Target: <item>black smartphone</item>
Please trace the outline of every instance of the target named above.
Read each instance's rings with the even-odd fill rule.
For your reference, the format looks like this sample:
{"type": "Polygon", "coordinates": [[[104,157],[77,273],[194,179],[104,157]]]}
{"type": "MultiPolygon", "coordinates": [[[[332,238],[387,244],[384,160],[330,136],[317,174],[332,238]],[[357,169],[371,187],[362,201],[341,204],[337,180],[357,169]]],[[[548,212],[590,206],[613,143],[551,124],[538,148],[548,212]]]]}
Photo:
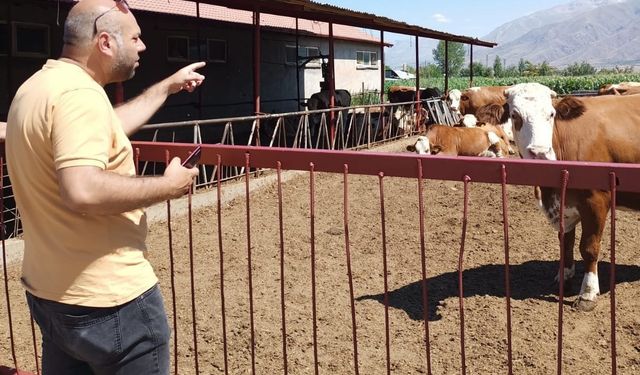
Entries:
{"type": "Polygon", "coordinates": [[[200,158],[201,154],[201,147],[199,144],[189,155],[183,162],[182,165],[186,168],[192,168],[196,165],[200,158]]]}

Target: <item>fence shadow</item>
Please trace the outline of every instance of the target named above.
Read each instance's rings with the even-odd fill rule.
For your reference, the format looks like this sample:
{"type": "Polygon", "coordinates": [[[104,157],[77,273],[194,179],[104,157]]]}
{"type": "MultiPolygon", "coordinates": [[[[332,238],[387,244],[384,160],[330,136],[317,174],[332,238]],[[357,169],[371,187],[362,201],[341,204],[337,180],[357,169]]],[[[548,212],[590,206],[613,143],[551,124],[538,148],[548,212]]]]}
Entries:
{"type": "MultiPolygon", "coordinates": [[[[516,300],[535,299],[547,301],[551,303],[557,303],[558,285],[552,281],[557,273],[558,261],[530,261],[522,264],[510,266],[511,292],[511,298],[516,300]]],[[[505,297],[504,276],[504,265],[486,265],[463,271],[464,297],[481,296],[505,297]]],[[[445,299],[458,296],[458,272],[449,272],[427,279],[428,295],[428,318],[431,322],[441,319],[437,312],[438,307],[445,299]]],[[[388,293],[389,307],[404,310],[412,320],[423,320],[422,294],[421,281],[419,280],[388,293]]],[[[616,264],[616,283],[640,281],[640,266],[616,264]]],[[[584,269],[579,260],[576,264],[576,275],[571,283],[565,289],[565,297],[577,296],[582,280],[584,269]]],[[[610,263],[601,261],[598,266],[601,294],[609,293],[610,263]]],[[[374,300],[384,304],[384,293],[379,294],[359,296],[356,300],[374,300]]],[[[565,300],[567,304],[572,302],[565,300]]]]}

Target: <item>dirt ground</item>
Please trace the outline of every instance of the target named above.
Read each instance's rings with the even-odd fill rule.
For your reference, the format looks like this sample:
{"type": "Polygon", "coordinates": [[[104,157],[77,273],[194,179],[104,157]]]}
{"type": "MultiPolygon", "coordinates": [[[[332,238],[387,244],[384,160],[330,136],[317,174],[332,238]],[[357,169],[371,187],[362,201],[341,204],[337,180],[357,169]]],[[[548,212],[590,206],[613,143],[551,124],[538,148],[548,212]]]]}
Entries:
{"type": "MultiPolygon", "coordinates": [[[[280,241],[277,185],[272,185],[250,195],[250,230],[247,234],[247,210],[244,195],[223,206],[221,232],[223,254],[225,315],[229,374],[252,374],[248,252],[248,240],[250,236],[255,344],[255,374],[284,373],[280,284],[280,241]]],[[[515,374],[556,374],[558,305],[557,288],[553,283],[559,253],[557,237],[535,204],[531,187],[508,186],[513,368],[515,374]]],[[[471,183],[464,261],[464,322],[466,370],[469,375],[507,373],[507,320],[504,281],[504,250],[500,186],[471,183]]],[[[195,374],[194,326],[197,332],[198,366],[200,374],[223,374],[224,366],[220,282],[220,255],[216,201],[213,194],[209,206],[193,211],[193,232],[189,232],[188,216],[176,216],[170,221],[174,256],[179,374],[195,374]],[[192,318],[190,263],[194,265],[196,325],[192,318]],[[191,259],[189,237],[193,237],[191,259]]],[[[403,178],[384,178],[385,235],[387,260],[390,369],[393,374],[426,374],[425,322],[423,318],[417,181],[403,178]]],[[[345,236],[342,175],[316,174],[314,209],[317,348],[319,372],[325,374],[354,374],[355,370],[345,236]]],[[[460,317],[458,300],[457,271],[462,231],[463,185],[458,182],[424,181],[429,344],[433,374],[461,373],[460,317]]],[[[352,176],[348,180],[348,230],[355,301],[359,374],[382,374],[386,372],[383,236],[378,177],[352,176]]],[[[287,369],[290,374],[314,374],[314,367],[310,189],[308,174],[301,174],[282,185],[283,204],[284,268],[287,369]]],[[[605,237],[599,270],[601,293],[597,308],[588,314],[570,308],[582,278],[582,263],[578,261],[576,278],[565,300],[563,334],[563,373],[611,374],[610,337],[609,239],[605,237]]],[[[640,374],[640,259],[639,214],[618,210],[616,253],[617,267],[616,298],[617,374],[640,374]]],[[[151,261],[159,275],[172,325],[173,316],[168,222],[152,224],[148,241],[151,261]]],[[[11,266],[14,329],[29,333],[19,285],[15,282],[18,268],[11,266]]],[[[17,337],[19,360],[27,370],[35,371],[29,334],[17,337]]],[[[0,326],[0,365],[12,364],[7,342],[5,311],[0,326]]],[[[406,141],[386,147],[386,151],[403,151],[406,141]]]]}

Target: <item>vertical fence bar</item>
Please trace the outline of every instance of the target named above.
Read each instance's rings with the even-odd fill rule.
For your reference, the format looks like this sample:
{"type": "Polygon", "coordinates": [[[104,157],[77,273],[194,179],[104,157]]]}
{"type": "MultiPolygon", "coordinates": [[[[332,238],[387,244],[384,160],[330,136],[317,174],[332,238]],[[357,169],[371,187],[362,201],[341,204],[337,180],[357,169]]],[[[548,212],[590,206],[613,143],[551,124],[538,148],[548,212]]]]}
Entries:
{"type": "Polygon", "coordinates": [[[252,275],[252,261],[251,238],[250,204],[250,186],[249,182],[250,162],[250,153],[245,153],[245,190],[246,214],[247,248],[248,275],[250,320],[251,334],[251,360],[252,374],[256,375],[255,341],[254,310],[253,286],[252,275]]]}
{"type": "MultiPolygon", "coordinates": [[[[11,352],[14,367],[17,371],[18,367],[19,369],[15,348],[14,334],[11,308],[9,290],[9,282],[7,265],[8,261],[6,253],[6,248],[4,230],[4,178],[0,178],[0,222],[3,227],[1,228],[2,232],[1,235],[3,259],[3,269],[5,293],[7,310],[9,333],[11,352]]],[[[0,176],[4,176],[4,157],[0,157],[0,176]]]]}
{"type": "Polygon", "coordinates": [[[379,180],[380,206],[381,218],[382,247],[383,263],[384,298],[385,326],[386,359],[386,366],[387,374],[391,374],[390,345],[389,311],[388,281],[387,260],[386,233],[386,224],[384,198],[384,185],[383,181],[385,173],[381,172],[378,174],[379,180]]]}
{"type": "MultiPolygon", "coordinates": [[[[173,243],[171,215],[171,205],[170,200],[167,200],[167,223],[169,248],[170,266],[170,278],[173,314],[173,327],[174,335],[173,333],[174,361],[174,375],[178,375],[178,336],[179,332],[177,328],[177,308],[175,288],[175,265],[173,249],[173,243]]],[[[170,155],[168,149],[165,152],[165,162],[168,166],[170,159],[170,155]]]]}
{"type": "Polygon", "coordinates": [[[343,214],[345,237],[345,251],[347,266],[347,271],[349,284],[350,298],[352,329],[352,335],[354,354],[354,370],[356,375],[359,375],[358,353],[357,330],[356,322],[355,301],[352,272],[350,248],[349,227],[349,217],[348,213],[349,209],[348,192],[348,165],[344,163],[343,184],[343,214]]]}
{"type": "Polygon", "coordinates": [[[194,266],[195,268],[194,259],[193,237],[192,216],[192,207],[193,183],[189,189],[188,198],[188,226],[189,248],[190,279],[191,295],[192,328],[193,332],[194,357],[195,369],[195,373],[199,375],[199,356],[198,351],[197,328],[197,319],[195,296],[195,275],[194,266]]]}
{"type": "Polygon", "coordinates": [[[315,242],[315,167],[314,163],[310,163],[310,211],[310,218],[311,258],[312,306],[313,341],[314,365],[314,371],[315,375],[319,374],[318,352],[317,337],[317,308],[316,287],[315,242]]]}
{"type": "Polygon", "coordinates": [[[610,244],[611,248],[610,277],[610,302],[611,324],[611,367],[613,375],[617,374],[616,332],[616,305],[615,294],[616,276],[615,278],[616,258],[616,207],[617,203],[616,176],[615,172],[610,172],[611,208],[611,240],[610,244]]]}
{"type": "Polygon", "coordinates": [[[560,219],[559,226],[560,257],[559,274],[559,297],[558,306],[557,355],[557,374],[562,375],[562,344],[563,322],[564,285],[565,285],[564,275],[565,265],[565,246],[564,242],[565,230],[564,210],[566,201],[566,193],[568,184],[569,174],[568,170],[563,170],[561,176],[561,192],[559,214],[560,219]]]}
{"type": "Polygon", "coordinates": [[[506,167],[503,163],[501,167],[501,175],[502,179],[501,183],[502,193],[502,206],[504,246],[505,256],[505,273],[504,277],[505,287],[506,312],[507,316],[507,357],[508,373],[509,375],[513,374],[512,351],[512,343],[511,298],[510,273],[509,235],[509,225],[507,191],[507,176],[506,167]]]}
{"type": "Polygon", "coordinates": [[[464,200],[463,213],[462,228],[461,243],[458,264],[458,275],[459,297],[460,330],[461,367],[462,374],[466,374],[465,336],[464,304],[463,297],[464,297],[463,282],[463,259],[466,237],[468,217],[468,203],[469,199],[468,186],[471,179],[468,175],[463,176],[464,190],[464,200]]]}
{"type": "Polygon", "coordinates": [[[280,247],[280,280],[281,302],[281,314],[282,336],[283,365],[284,375],[288,374],[287,340],[286,318],[285,309],[285,261],[284,238],[283,209],[282,178],[281,180],[281,162],[278,160],[276,169],[277,173],[278,210],[279,229],[280,247]]]}
{"type": "Polygon", "coordinates": [[[223,342],[224,374],[228,375],[228,353],[227,342],[226,319],[226,312],[224,288],[224,257],[222,237],[222,199],[221,182],[222,178],[221,174],[222,166],[221,157],[218,153],[217,158],[217,169],[216,167],[217,183],[216,187],[217,193],[217,201],[218,237],[219,261],[220,283],[221,313],[223,340],[223,342]]]}
{"type": "Polygon", "coordinates": [[[425,341],[426,366],[428,375],[432,375],[431,364],[430,341],[428,308],[428,296],[427,273],[426,259],[425,238],[424,208],[423,189],[423,171],[421,159],[417,159],[418,169],[418,191],[419,213],[420,246],[421,252],[421,263],[422,279],[421,281],[423,306],[423,314],[425,341]]]}
{"type": "MultiPolygon", "coordinates": [[[[30,325],[32,338],[33,348],[34,360],[36,368],[36,374],[40,375],[40,366],[39,362],[37,346],[36,337],[35,323],[32,315],[30,313],[30,325]]],[[[27,374],[25,373],[25,375],[29,375],[27,374]]]]}

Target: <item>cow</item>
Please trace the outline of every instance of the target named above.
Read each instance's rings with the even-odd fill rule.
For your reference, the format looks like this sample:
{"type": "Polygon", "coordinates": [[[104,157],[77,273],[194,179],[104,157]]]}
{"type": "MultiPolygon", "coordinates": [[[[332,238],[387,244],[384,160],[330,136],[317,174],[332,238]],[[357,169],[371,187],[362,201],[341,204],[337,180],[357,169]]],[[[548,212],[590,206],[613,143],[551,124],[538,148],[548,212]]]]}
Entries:
{"type": "Polygon", "coordinates": [[[627,95],[640,93],[640,82],[621,82],[617,84],[605,84],[600,87],[598,91],[598,95],[627,95]]]}
{"type": "MultiPolygon", "coordinates": [[[[307,101],[306,105],[308,110],[316,110],[327,109],[331,108],[330,105],[330,94],[328,90],[323,90],[313,94],[307,101]]],[[[335,107],[349,107],[351,104],[351,96],[348,90],[340,89],[335,89],[335,107]]]]}
{"type": "MultiPolygon", "coordinates": [[[[396,106],[394,111],[393,122],[399,133],[405,134],[410,133],[412,129],[416,128],[424,129],[425,126],[431,124],[432,122],[426,110],[422,109],[420,116],[420,121],[419,126],[415,126],[415,120],[411,114],[406,113],[411,110],[413,104],[405,104],[396,106]]],[[[414,102],[417,100],[415,87],[411,86],[390,86],[387,96],[390,103],[399,103],[414,102]]],[[[420,99],[424,100],[442,96],[439,88],[433,87],[431,88],[420,88],[420,99]]]]}
{"type": "MultiPolygon", "coordinates": [[[[306,101],[307,110],[319,110],[331,108],[330,103],[330,94],[328,90],[322,90],[315,93],[306,101]]],[[[335,103],[334,107],[349,107],[351,104],[351,95],[348,90],[340,89],[336,89],[334,99],[335,99],[335,103]]],[[[320,134],[319,130],[323,115],[328,117],[328,114],[313,114],[309,116],[310,124],[310,136],[314,139],[320,134]]],[[[342,124],[347,124],[347,109],[342,114],[342,124]]],[[[335,112],[337,118],[339,112],[335,112]]]]}
{"type": "Polygon", "coordinates": [[[513,133],[510,118],[504,107],[505,103],[504,90],[512,86],[485,86],[481,87],[474,87],[461,91],[456,89],[450,90],[446,98],[451,111],[463,117],[466,115],[475,115],[480,122],[501,126],[511,141],[513,141],[513,133]]]}
{"type": "MultiPolygon", "coordinates": [[[[609,95],[578,98],[571,96],[552,101],[555,93],[547,87],[536,83],[526,83],[514,86],[504,91],[514,126],[516,144],[523,158],[532,159],[638,163],[640,159],[640,95],[614,96],[609,95]]],[[[565,280],[571,280],[575,273],[573,254],[576,225],[581,221],[582,231],[579,247],[585,266],[585,272],[578,297],[573,306],[582,311],[592,311],[596,306],[599,289],[597,265],[604,228],[611,202],[610,192],[599,190],[568,190],[566,196],[566,203],[564,213],[565,231],[564,236],[565,280]]],[[[559,231],[560,192],[556,189],[541,187],[540,205],[552,225],[559,231]]],[[[617,204],[636,210],[640,209],[640,198],[638,194],[618,193],[617,204]]]]}
{"type": "MultiPolygon", "coordinates": [[[[496,120],[492,117],[484,116],[481,114],[483,121],[476,117],[476,115],[470,114],[465,114],[461,119],[458,124],[453,126],[460,127],[480,127],[486,131],[492,131],[501,138],[507,147],[509,155],[515,155],[515,152],[512,146],[513,138],[513,133],[507,133],[502,125],[496,125],[496,120]]],[[[508,109],[506,112],[508,116],[508,109]]]]}
{"type": "MultiPolygon", "coordinates": [[[[416,91],[415,87],[411,86],[390,86],[388,93],[388,99],[390,103],[411,102],[416,101],[416,91]]],[[[420,99],[423,100],[434,98],[438,98],[442,96],[440,90],[436,87],[429,88],[420,88],[420,99]]]]}
{"type": "Polygon", "coordinates": [[[430,126],[425,136],[419,136],[415,144],[406,147],[407,150],[421,154],[430,154],[434,155],[438,154],[452,156],[475,156],[498,157],[504,157],[508,152],[507,146],[501,138],[494,132],[480,128],[453,127],[437,124],[430,126]]]}
{"type": "Polygon", "coordinates": [[[466,114],[476,114],[476,112],[479,108],[489,104],[505,104],[504,90],[511,86],[484,86],[482,87],[472,87],[461,91],[456,89],[450,90],[446,98],[452,111],[462,116],[466,114]]]}

